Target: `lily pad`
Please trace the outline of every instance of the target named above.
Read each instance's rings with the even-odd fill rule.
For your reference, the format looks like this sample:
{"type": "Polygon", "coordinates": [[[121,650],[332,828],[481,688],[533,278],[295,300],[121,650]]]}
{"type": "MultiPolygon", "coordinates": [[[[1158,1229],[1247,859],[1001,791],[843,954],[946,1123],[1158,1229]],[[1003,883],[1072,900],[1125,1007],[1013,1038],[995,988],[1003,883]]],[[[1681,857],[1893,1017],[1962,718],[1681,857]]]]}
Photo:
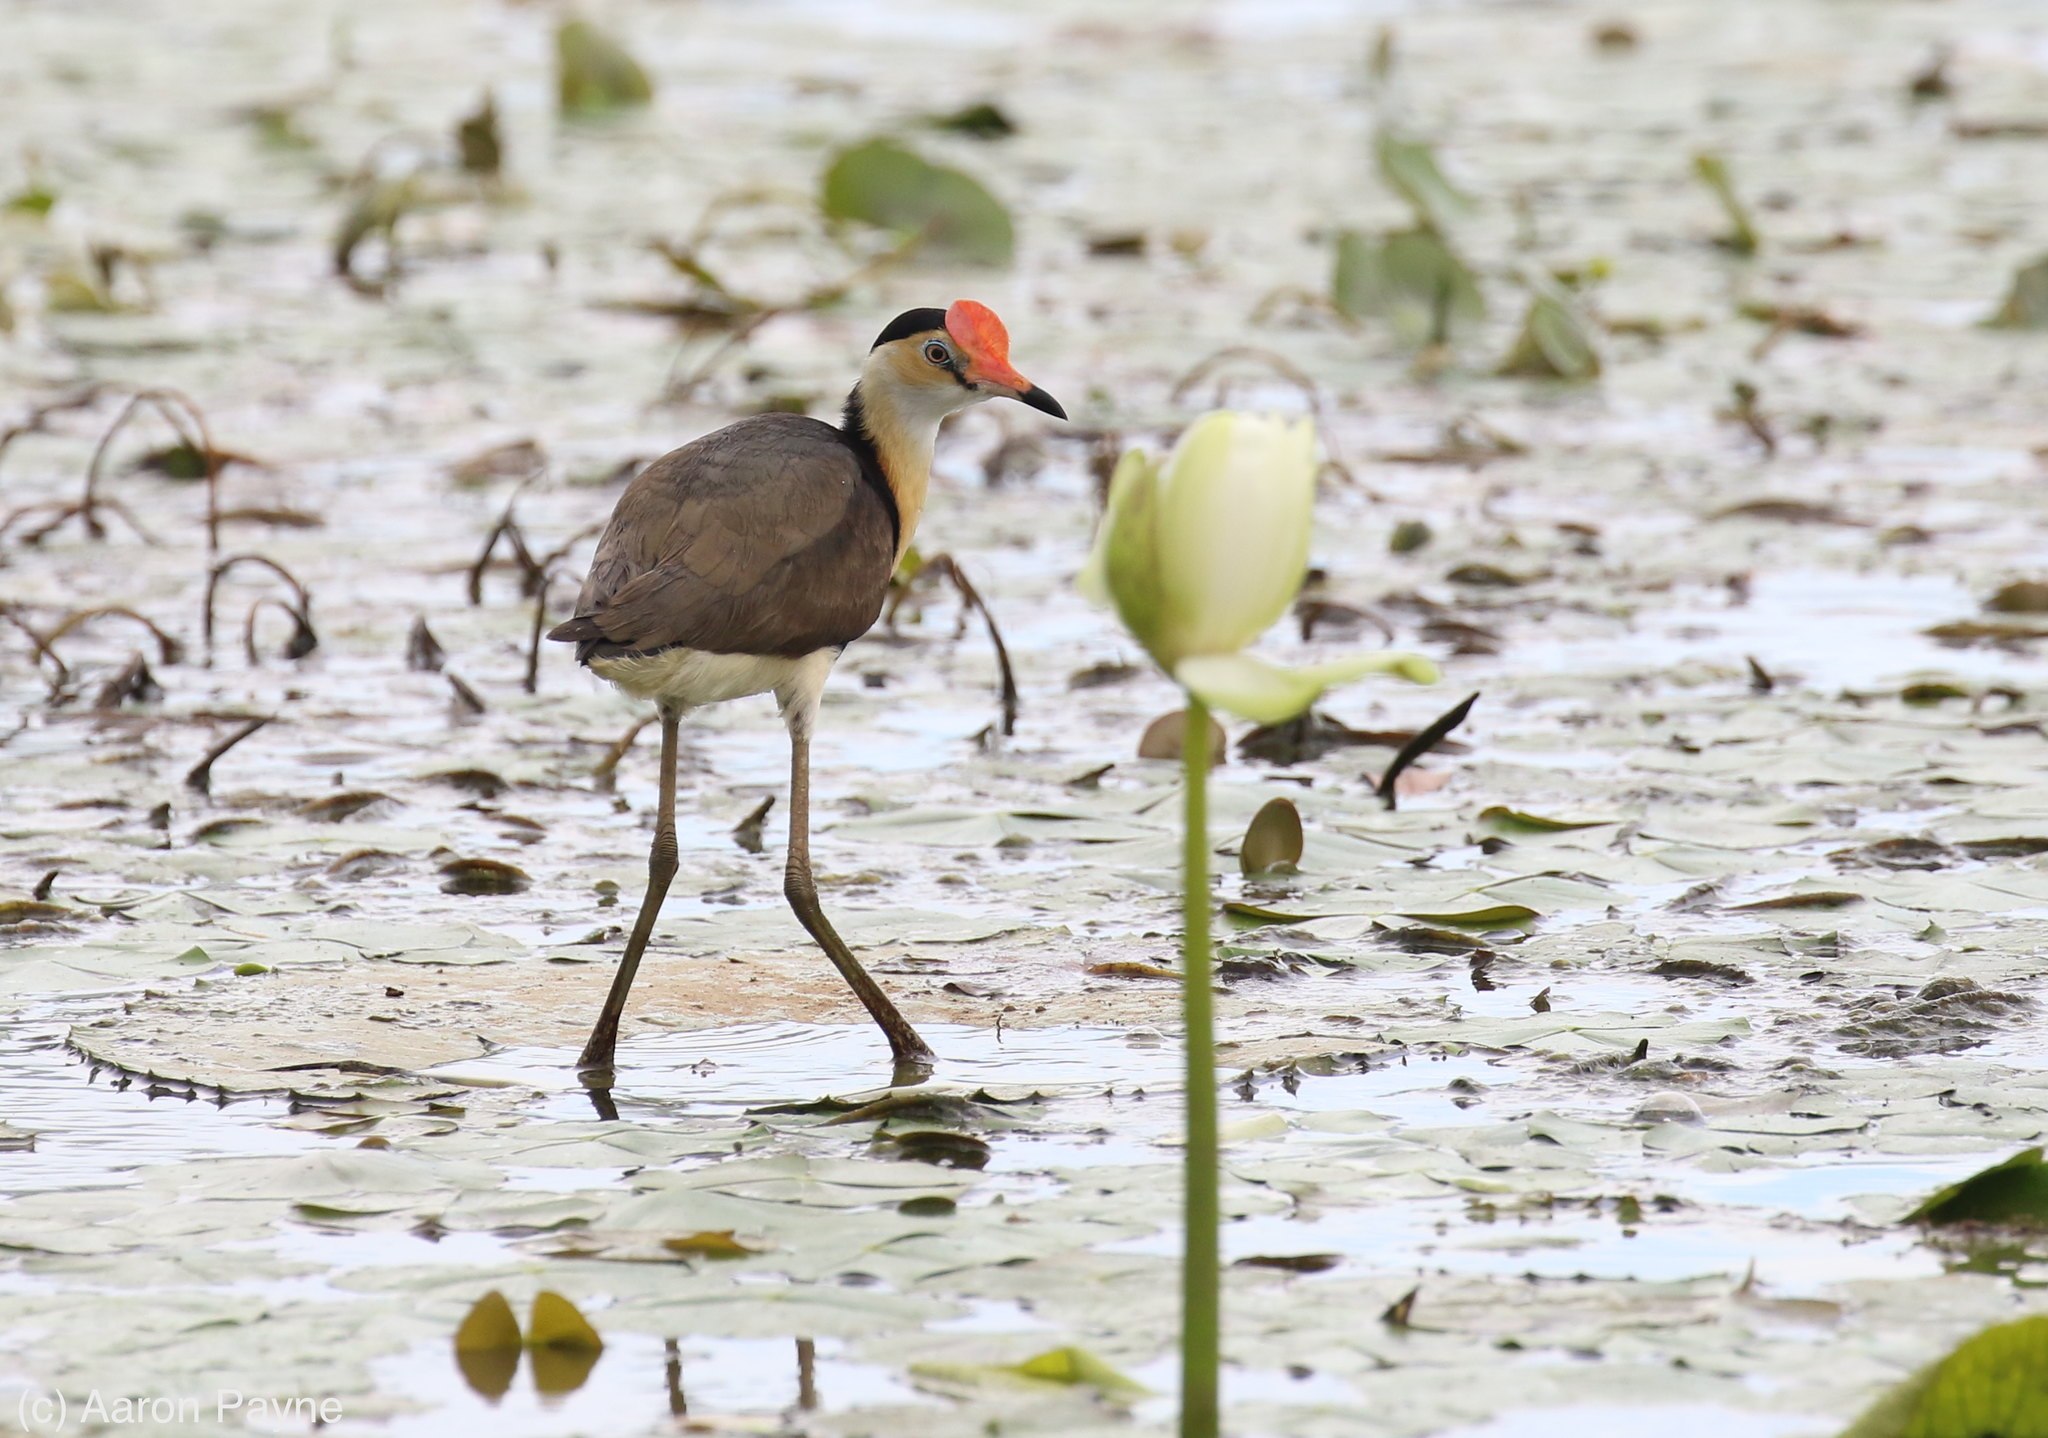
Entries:
{"type": "Polygon", "coordinates": [[[1519,335],[1499,371],[1507,376],[1581,382],[1599,377],[1602,363],[1590,340],[1590,328],[1575,302],[1559,287],[1542,279],[1531,279],[1534,291],[1519,335]]]}
{"type": "Polygon", "coordinates": [[[1846,1430],[1841,1438],[2048,1438],[2048,1316],[2034,1316],[1990,1327],[1964,1341],[1949,1356],[1900,1385],[1846,1430]]]}
{"type": "Polygon", "coordinates": [[[1338,236],[1331,302],[1348,318],[1385,318],[1408,339],[1438,344],[1449,342],[1454,331],[1483,320],[1487,308],[1475,273],[1437,230],[1422,226],[1377,237],[1349,229],[1338,236]]]}
{"type": "Polygon", "coordinates": [[[543,1290],[536,1294],[526,1335],[526,1346],[536,1349],[546,1348],[594,1353],[602,1351],[604,1345],[597,1332],[572,1301],[551,1290],[543,1290]]]}
{"type": "Polygon", "coordinates": [[[646,105],[652,100],[653,86],[645,71],[619,41],[585,20],[573,19],[561,23],[556,32],[558,106],[565,115],[592,116],[618,109],[646,105]]]}
{"type": "Polygon", "coordinates": [[[1256,814],[1247,830],[1239,852],[1241,870],[1247,876],[1296,871],[1304,849],[1304,835],[1299,811],[1289,799],[1282,797],[1269,800],[1256,814]]]}
{"type": "Polygon", "coordinates": [[[1375,138],[1375,157],[1381,177],[1410,204],[1422,226],[1447,234],[1452,221],[1472,211],[1473,200],[1446,180],[1428,143],[1410,139],[1388,130],[1381,130],[1375,138]]]}
{"type": "Polygon", "coordinates": [[[2010,290],[2002,304],[1984,323],[1987,328],[2022,330],[2048,329],[2048,256],[2044,256],[2016,271],[2010,290]]]}
{"type": "Polygon", "coordinates": [[[823,177],[820,206],[829,218],[866,223],[917,239],[921,251],[936,258],[997,266],[1010,264],[1014,251],[1014,230],[1009,211],[986,187],[963,171],[929,161],[893,139],[878,138],[843,150],[832,160],[823,177]]]}
{"type": "Polygon", "coordinates": [[[1754,254],[1759,247],[1760,239],[1747,207],[1736,192],[1725,160],[1717,154],[1701,153],[1694,158],[1694,172],[1720,203],[1729,225],[1728,231],[1714,241],[1717,245],[1738,255],[1747,256],[1754,254]]]}
{"type": "Polygon", "coordinates": [[[1938,1226],[1961,1223],[1987,1223],[2032,1228],[2048,1228],[2048,1168],[2042,1147],[2032,1147],[1935,1193],[1905,1217],[1907,1222],[1938,1226]]]}
{"type": "Polygon", "coordinates": [[[1531,833],[1568,831],[1596,827],[1615,822],[1607,819],[1576,819],[1541,815],[1503,805],[1494,805],[1482,810],[1478,816],[1481,821],[1503,831],[1531,833]]]}

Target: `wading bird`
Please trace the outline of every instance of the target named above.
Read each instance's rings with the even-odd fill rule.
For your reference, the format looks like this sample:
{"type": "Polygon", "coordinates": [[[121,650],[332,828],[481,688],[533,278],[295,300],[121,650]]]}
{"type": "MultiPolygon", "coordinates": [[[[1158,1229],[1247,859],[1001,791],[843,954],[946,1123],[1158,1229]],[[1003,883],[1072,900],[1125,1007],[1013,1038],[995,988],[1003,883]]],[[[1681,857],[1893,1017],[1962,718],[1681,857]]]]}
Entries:
{"type": "Polygon", "coordinates": [[[946,416],[990,397],[1008,397],[1064,420],[1062,406],[1010,366],[1006,328],[988,307],[963,299],[947,309],[913,308],[890,322],[871,348],[837,426],[807,417],[770,413],[735,423],[662,456],[629,482],[601,538],[572,618],[550,630],[549,639],[575,643],[578,661],[632,697],[656,703],[661,723],[659,807],[647,889],[622,960],[579,1064],[586,1072],[611,1068],[622,1011],[678,861],[674,821],[679,719],[692,708],[772,691],[792,742],[785,894],[789,905],[888,1039],[899,1074],[929,1072],[931,1051],[834,930],[820,906],[809,858],[809,746],[825,681],[840,652],[874,625],[924,506],[937,432],[946,416]]]}

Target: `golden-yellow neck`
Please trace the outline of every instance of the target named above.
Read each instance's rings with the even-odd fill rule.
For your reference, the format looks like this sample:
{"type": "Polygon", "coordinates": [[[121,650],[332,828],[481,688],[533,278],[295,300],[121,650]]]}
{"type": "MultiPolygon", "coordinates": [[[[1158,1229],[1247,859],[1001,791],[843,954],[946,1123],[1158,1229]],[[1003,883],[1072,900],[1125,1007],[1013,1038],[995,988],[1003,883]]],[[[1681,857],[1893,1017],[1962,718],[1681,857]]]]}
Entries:
{"type": "Polygon", "coordinates": [[[887,351],[879,351],[863,369],[862,380],[856,391],[863,430],[874,446],[885,479],[895,500],[899,519],[898,562],[911,545],[926,502],[937,431],[946,414],[959,405],[955,396],[925,386],[907,387],[891,371],[887,351]]]}

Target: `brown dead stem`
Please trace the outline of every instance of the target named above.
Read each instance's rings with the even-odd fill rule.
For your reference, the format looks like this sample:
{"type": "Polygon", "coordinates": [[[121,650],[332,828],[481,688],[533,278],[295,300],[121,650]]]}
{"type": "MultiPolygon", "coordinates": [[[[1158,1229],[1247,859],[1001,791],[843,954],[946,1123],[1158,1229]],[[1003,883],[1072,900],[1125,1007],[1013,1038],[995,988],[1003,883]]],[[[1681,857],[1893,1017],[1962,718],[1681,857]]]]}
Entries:
{"type": "Polygon", "coordinates": [[[245,617],[242,638],[246,660],[253,667],[260,663],[255,641],[256,622],[264,609],[274,606],[294,622],[292,634],[281,651],[281,657],[295,661],[304,657],[318,647],[318,638],[305,608],[275,596],[262,596],[252,603],[245,617]]]}
{"type": "Polygon", "coordinates": [[[895,631],[898,610],[915,588],[929,576],[948,580],[962,599],[963,610],[955,638],[964,633],[967,613],[978,613],[986,626],[999,671],[1003,735],[1014,735],[1020,704],[1020,697],[1008,651],[994,617],[982,596],[950,555],[941,554],[925,559],[908,582],[894,585],[885,614],[884,623],[891,632],[895,631]]]}
{"type": "Polygon", "coordinates": [[[680,405],[693,400],[726,360],[741,350],[757,331],[773,320],[791,314],[813,310],[834,304],[854,288],[870,280],[909,257],[923,243],[924,235],[918,234],[860,264],[839,279],[817,286],[791,302],[771,303],[736,297],[758,307],[745,314],[719,342],[682,378],[670,378],[657,402],[680,405]]]}
{"type": "MultiPolygon", "coordinates": [[[[202,633],[207,662],[211,662],[214,645],[214,626],[216,593],[221,580],[237,567],[251,565],[268,570],[282,580],[292,590],[292,602],[284,606],[310,634],[310,594],[304,585],[285,567],[268,557],[251,553],[242,553],[221,559],[210,567],[204,594],[202,633]]],[[[245,628],[245,642],[253,629],[254,609],[245,628]]],[[[294,642],[304,637],[295,633],[294,642]]]]}
{"type": "Polygon", "coordinates": [[[124,606],[101,606],[73,611],[58,622],[45,638],[53,644],[88,623],[101,618],[119,618],[128,620],[146,629],[157,644],[161,663],[165,665],[179,664],[184,659],[184,646],[180,640],[134,609],[124,606]]]}
{"type": "MultiPolygon", "coordinates": [[[[1272,350],[1256,346],[1232,345],[1213,352],[1199,361],[1185,373],[1170,392],[1170,401],[1177,405],[1185,401],[1195,388],[1227,365],[1238,362],[1246,362],[1263,365],[1300,392],[1316,424],[1327,457],[1326,468],[1331,468],[1348,483],[1356,484],[1355,478],[1337,455],[1320,390],[1314,379],[1284,356],[1272,350]]],[[[1217,384],[1215,404],[1219,407],[1227,407],[1232,386],[1228,377],[1217,384]]]]}
{"type": "MultiPolygon", "coordinates": [[[[214,446],[204,412],[188,397],[173,388],[145,387],[128,391],[126,401],[102,435],[89,461],[78,502],[39,502],[19,508],[0,521],[0,538],[33,516],[43,521],[22,531],[20,543],[33,546],[76,517],[89,537],[97,541],[107,537],[100,511],[117,515],[148,544],[158,543],[123,503],[98,493],[106,457],[116,437],[145,409],[157,413],[185,446],[203,458],[206,469],[208,554],[217,553],[220,519],[218,484],[226,455],[214,446]]],[[[17,434],[41,428],[50,414],[59,410],[83,408],[117,387],[99,386],[46,407],[0,438],[0,452],[17,434]]]]}

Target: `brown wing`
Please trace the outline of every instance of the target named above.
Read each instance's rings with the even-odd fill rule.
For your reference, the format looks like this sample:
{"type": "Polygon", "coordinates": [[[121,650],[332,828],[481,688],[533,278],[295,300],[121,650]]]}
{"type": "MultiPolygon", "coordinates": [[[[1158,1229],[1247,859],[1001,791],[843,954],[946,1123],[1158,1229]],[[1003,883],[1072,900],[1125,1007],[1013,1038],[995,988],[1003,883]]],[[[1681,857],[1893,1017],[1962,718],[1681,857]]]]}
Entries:
{"type": "Polygon", "coordinates": [[[838,430],[816,419],[769,414],[745,420],[679,448],[648,466],[627,486],[600,541],[573,618],[551,630],[549,639],[579,642],[578,658],[683,646],[711,652],[795,656],[852,641],[870,628],[879,614],[893,569],[897,525],[891,500],[838,430]]]}

